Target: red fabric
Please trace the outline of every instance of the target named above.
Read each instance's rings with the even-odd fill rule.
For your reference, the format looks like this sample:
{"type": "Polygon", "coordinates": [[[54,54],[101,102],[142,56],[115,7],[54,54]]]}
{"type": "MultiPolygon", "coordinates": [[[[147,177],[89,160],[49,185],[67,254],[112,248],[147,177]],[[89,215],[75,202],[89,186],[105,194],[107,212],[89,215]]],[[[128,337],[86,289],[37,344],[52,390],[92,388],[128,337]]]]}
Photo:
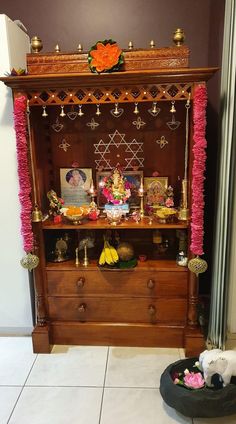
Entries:
{"type": "Polygon", "coordinates": [[[203,255],[204,218],[204,187],[206,155],[206,151],[205,151],[207,144],[205,136],[206,124],[207,91],[205,85],[198,85],[195,90],[193,105],[193,111],[194,131],[193,138],[194,142],[193,151],[194,156],[192,174],[192,208],[191,231],[191,242],[190,249],[193,254],[198,255],[203,255]]]}
{"type": "Polygon", "coordinates": [[[14,120],[16,136],[16,144],[18,165],[19,191],[19,198],[21,206],[21,232],[23,239],[23,245],[24,249],[27,253],[33,250],[33,237],[31,220],[31,216],[32,206],[30,194],[31,194],[31,188],[28,164],[27,155],[28,157],[26,125],[27,127],[26,112],[26,96],[22,96],[15,99],[14,104],[14,120]]]}

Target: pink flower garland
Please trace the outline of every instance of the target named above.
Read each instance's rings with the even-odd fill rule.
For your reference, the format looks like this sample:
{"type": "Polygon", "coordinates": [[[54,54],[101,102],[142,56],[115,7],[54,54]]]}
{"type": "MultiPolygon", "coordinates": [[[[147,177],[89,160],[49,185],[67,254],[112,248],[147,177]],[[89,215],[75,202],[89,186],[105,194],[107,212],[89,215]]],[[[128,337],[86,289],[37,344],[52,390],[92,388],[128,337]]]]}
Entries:
{"type": "Polygon", "coordinates": [[[193,149],[194,157],[192,173],[192,209],[191,232],[191,240],[190,251],[196,255],[203,255],[204,216],[204,177],[206,157],[206,151],[205,151],[207,144],[205,136],[206,122],[206,116],[207,94],[206,87],[203,85],[199,85],[195,88],[193,107],[193,114],[194,132],[193,136],[194,144],[193,149]]]}
{"type": "Polygon", "coordinates": [[[27,134],[26,131],[27,122],[26,117],[26,96],[22,96],[15,99],[14,104],[14,120],[16,136],[16,143],[18,166],[18,174],[20,191],[19,192],[19,198],[21,206],[21,233],[23,237],[23,243],[24,249],[28,254],[33,248],[33,237],[31,221],[31,214],[32,206],[30,194],[31,192],[31,188],[28,164],[27,134]]]}

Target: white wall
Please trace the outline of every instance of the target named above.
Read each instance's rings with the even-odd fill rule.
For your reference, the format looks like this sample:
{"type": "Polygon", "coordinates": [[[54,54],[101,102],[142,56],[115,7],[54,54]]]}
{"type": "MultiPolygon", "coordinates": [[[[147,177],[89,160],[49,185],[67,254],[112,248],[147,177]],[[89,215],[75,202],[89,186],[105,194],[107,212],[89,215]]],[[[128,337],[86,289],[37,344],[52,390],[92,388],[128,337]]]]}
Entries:
{"type": "MultiPolygon", "coordinates": [[[[1,245],[0,254],[0,333],[10,333],[21,334],[30,332],[32,326],[31,307],[29,285],[28,272],[21,267],[20,260],[24,254],[22,240],[20,232],[20,205],[18,199],[18,192],[19,188],[18,183],[16,149],[15,133],[13,127],[13,106],[11,90],[0,82],[0,198],[0,241],[1,245]]],[[[29,38],[20,28],[5,15],[0,15],[0,75],[2,76],[13,67],[18,68],[26,68],[26,54],[29,50],[29,38]]]]}

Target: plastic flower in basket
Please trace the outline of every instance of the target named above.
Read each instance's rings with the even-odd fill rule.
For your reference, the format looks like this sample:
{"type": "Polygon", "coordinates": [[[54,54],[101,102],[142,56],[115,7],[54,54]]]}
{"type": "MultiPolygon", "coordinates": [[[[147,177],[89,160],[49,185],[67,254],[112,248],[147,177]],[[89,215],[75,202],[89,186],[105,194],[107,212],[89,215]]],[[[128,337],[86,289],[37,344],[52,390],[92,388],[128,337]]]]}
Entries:
{"type": "Polygon", "coordinates": [[[183,373],[179,373],[177,372],[173,373],[172,377],[174,384],[181,385],[189,389],[200,389],[204,387],[205,385],[205,381],[202,374],[199,370],[198,366],[200,365],[197,361],[194,366],[197,370],[196,372],[194,371],[189,371],[189,369],[185,369],[183,373]]]}
{"type": "Polygon", "coordinates": [[[103,181],[103,194],[106,198],[108,202],[113,204],[116,205],[120,205],[125,203],[131,195],[130,186],[129,182],[126,179],[122,174],[120,170],[116,168],[110,176],[104,178],[103,181]]]}
{"type": "Polygon", "coordinates": [[[110,40],[99,41],[93,46],[91,48],[88,55],[88,60],[89,66],[92,72],[98,72],[96,73],[107,72],[112,72],[120,70],[121,66],[124,61],[124,59],[122,51],[114,40],[108,39],[110,40]]]}

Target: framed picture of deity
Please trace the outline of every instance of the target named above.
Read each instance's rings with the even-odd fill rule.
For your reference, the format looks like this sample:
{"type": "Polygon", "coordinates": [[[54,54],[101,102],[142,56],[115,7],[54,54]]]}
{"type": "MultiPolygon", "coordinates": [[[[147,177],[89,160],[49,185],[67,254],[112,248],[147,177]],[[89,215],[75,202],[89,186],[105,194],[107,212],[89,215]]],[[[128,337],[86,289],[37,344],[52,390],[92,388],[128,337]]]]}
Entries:
{"type": "MultiPolygon", "coordinates": [[[[141,180],[143,176],[143,171],[124,171],[123,173],[124,179],[128,182],[131,194],[127,202],[129,205],[130,209],[135,209],[140,207],[140,203],[139,190],[141,182],[141,180]]],[[[104,207],[107,202],[107,198],[104,196],[103,191],[104,184],[103,182],[104,178],[110,176],[112,172],[103,171],[101,172],[97,172],[96,176],[97,190],[97,204],[99,208],[104,208],[104,207]]]]}
{"type": "Polygon", "coordinates": [[[165,204],[166,195],[166,191],[168,187],[168,177],[144,177],[144,204],[156,208],[165,204]]]}
{"type": "Polygon", "coordinates": [[[84,204],[88,205],[91,201],[91,197],[87,194],[92,180],[92,168],[61,168],[60,172],[61,196],[65,203],[65,206],[70,205],[80,206],[84,204]]]}

